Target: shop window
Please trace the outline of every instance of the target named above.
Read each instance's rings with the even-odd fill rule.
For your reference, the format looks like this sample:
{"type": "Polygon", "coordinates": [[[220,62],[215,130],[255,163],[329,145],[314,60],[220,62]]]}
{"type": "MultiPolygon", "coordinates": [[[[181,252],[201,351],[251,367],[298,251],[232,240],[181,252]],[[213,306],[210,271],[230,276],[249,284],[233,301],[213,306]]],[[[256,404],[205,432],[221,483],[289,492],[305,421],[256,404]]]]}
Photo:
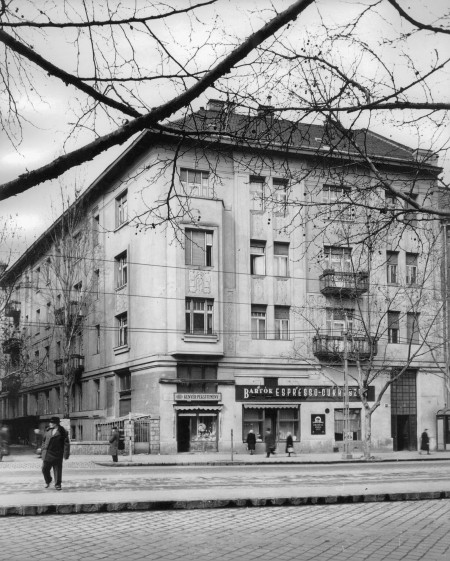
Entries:
{"type": "MultiPolygon", "coordinates": [[[[349,409],[349,430],[352,435],[352,440],[361,440],[361,409],[349,409]]],[[[335,409],[334,413],[335,425],[335,441],[343,441],[345,418],[343,409],[335,409]]]]}
{"type": "Polygon", "coordinates": [[[275,339],[280,340],[289,340],[289,307],[280,306],[276,306],[274,311],[275,315],[275,339]]]}
{"type": "Polygon", "coordinates": [[[290,432],[293,437],[294,441],[299,439],[299,408],[292,409],[280,409],[278,413],[278,434],[280,440],[285,440],[288,432],[290,432]]]}
{"type": "Polygon", "coordinates": [[[186,328],[186,333],[200,335],[213,335],[213,315],[214,301],[209,299],[205,300],[196,298],[186,298],[185,310],[186,328]]]}
{"type": "Polygon", "coordinates": [[[243,427],[242,439],[245,443],[249,431],[253,430],[256,436],[258,442],[262,442],[264,437],[265,428],[270,426],[276,437],[276,440],[285,440],[288,432],[290,432],[294,441],[300,440],[300,410],[298,406],[286,408],[276,407],[275,404],[273,408],[257,407],[243,407],[243,427]]]}
{"type": "Polygon", "coordinates": [[[265,275],[265,247],[266,245],[264,241],[258,241],[250,240],[250,271],[251,275],[265,275]]]}
{"type": "Polygon", "coordinates": [[[186,229],[185,234],[185,264],[189,265],[203,266],[212,267],[212,246],[213,234],[209,231],[186,229]]]}
{"type": "Polygon", "coordinates": [[[217,393],[217,365],[178,365],[177,370],[177,377],[180,381],[177,385],[177,391],[181,393],[217,393]]]}
{"type": "Polygon", "coordinates": [[[396,344],[400,342],[399,319],[400,313],[396,311],[388,311],[388,343],[396,344]]]}
{"type": "Polygon", "coordinates": [[[264,432],[264,409],[244,409],[243,430],[243,441],[246,441],[247,436],[250,430],[253,430],[256,436],[257,441],[261,442],[263,438],[264,432]]]}
{"type": "Polygon", "coordinates": [[[251,305],[251,319],[252,339],[266,339],[266,306],[256,305],[251,305]]]}
{"type": "Polygon", "coordinates": [[[117,228],[126,223],[128,219],[128,208],[127,195],[127,191],[122,192],[116,199],[116,228],[117,228]]]}
{"type": "Polygon", "coordinates": [[[210,184],[208,171],[195,170],[182,168],[180,171],[180,181],[185,191],[190,196],[196,196],[208,198],[212,198],[212,188],[210,184]]]}
{"type": "Polygon", "coordinates": [[[274,243],[274,275],[281,277],[289,277],[288,259],[289,261],[289,244],[285,243],[274,243]]]}

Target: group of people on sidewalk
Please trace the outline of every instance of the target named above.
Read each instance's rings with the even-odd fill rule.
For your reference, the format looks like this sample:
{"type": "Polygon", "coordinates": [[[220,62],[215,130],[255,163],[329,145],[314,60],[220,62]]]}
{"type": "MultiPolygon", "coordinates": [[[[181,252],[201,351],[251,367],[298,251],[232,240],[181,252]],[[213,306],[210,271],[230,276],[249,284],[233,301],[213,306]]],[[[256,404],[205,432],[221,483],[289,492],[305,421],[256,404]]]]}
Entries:
{"type": "MultiPolygon", "coordinates": [[[[271,454],[274,454],[276,450],[276,441],[275,436],[272,432],[270,428],[266,428],[266,433],[264,437],[265,448],[266,452],[266,457],[269,458],[271,454]]],[[[246,442],[247,444],[247,448],[252,456],[254,452],[256,447],[256,436],[253,430],[250,430],[247,436],[246,442]]],[[[285,450],[289,457],[294,452],[293,443],[293,439],[292,435],[289,431],[286,436],[286,443],[285,450]]]]}

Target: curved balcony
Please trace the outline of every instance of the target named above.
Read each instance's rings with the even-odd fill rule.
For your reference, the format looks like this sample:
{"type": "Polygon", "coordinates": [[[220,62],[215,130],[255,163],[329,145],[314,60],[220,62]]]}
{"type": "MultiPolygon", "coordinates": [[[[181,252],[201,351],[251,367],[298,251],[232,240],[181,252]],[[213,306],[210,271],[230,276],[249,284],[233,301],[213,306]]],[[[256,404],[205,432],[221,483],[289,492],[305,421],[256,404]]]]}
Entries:
{"type": "MultiPolygon", "coordinates": [[[[321,360],[334,361],[342,361],[344,358],[344,337],[342,336],[323,334],[318,334],[313,337],[313,354],[321,360]]],[[[347,357],[349,361],[366,360],[377,354],[377,341],[374,337],[347,335],[347,357]]]]}
{"type": "Polygon", "coordinates": [[[320,290],[322,294],[335,296],[356,298],[368,291],[369,283],[369,274],[366,272],[357,272],[359,273],[336,271],[333,269],[326,269],[319,278],[320,284],[320,290]]]}

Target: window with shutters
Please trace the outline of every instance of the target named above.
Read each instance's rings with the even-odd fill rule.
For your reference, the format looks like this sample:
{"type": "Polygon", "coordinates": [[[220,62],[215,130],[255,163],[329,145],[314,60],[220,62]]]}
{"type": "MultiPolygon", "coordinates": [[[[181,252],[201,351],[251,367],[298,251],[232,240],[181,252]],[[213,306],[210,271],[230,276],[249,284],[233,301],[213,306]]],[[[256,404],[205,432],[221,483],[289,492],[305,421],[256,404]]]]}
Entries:
{"type": "Polygon", "coordinates": [[[388,343],[396,344],[400,342],[400,334],[399,325],[400,313],[396,311],[388,311],[388,343]]]}
{"type": "Polygon", "coordinates": [[[414,253],[406,253],[406,283],[409,285],[413,285],[417,284],[418,260],[418,254],[414,253]]]}
{"type": "Polygon", "coordinates": [[[275,306],[274,316],[275,320],[275,339],[280,340],[289,340],[289,307],[279,306],[275,306]]]}
{"type": "Polygon", "coordinates": [[[289,276],[289,270],[288,266],[289,258],[289,243],[282,243],[274,242],[274,275],[276,276],[285,277],[289,276]]]}
{"type": "Polygon", "coordinates": [[[250,240],[250,271],[251,275],[265,275],[265,249],[266,243],[263,241],[258,241],[250,240]]]}
{"type": "Polygon", "coordinates": [[[411,312],[407,314],[407,343],[410,344],[415,344],[415,345],[419,344],[419,318],[420,314],[418,313],[411,312]]]}
{"type": "Polygon", "coordinates": [[[398,284],[398,252],[388,251],[386,253],[387,281],[388,284],[398,284]]]}
{"type": "Polygon", "coordinates": [[[213,232],[200,230],[186,229],[185,234],[185,264],[189,265],[211,267],[213,266],[213,232]]]}

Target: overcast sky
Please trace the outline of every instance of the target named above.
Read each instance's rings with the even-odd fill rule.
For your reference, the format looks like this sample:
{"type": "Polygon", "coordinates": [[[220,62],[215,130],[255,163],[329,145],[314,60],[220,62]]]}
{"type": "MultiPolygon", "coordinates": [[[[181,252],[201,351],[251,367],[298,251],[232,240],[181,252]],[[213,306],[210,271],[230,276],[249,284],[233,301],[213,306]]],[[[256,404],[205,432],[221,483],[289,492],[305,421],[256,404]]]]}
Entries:
{"type": "MultiPolygon", "coordinates": [[[[14,150],[8,142],[4,131],[0,133],[0,183],[12,179],[27,169],[33,169],[50,161],[54,157],[61,154],[62,144],[67,134],[68,108],[73,106],[73,96],[77,96],[75,89],[64,85],[55,78],[41,83],[44,100],[31,96],[33,103],[24,97],[18,102],[30,122],[23,127],[23,140],[18,150],[14,150]]],[[[118,147],[67,174],[59,181],[47,182],[23,194],[0,203],[0,216],[14,215],[22,233],[21,242],[15,249],[20,252],[47,228],[56,217],[59,197],[60,182],[84,190],[107,165],[115,159],[124,147],[118,147]],[[52,199],[56,208],[52,210],[52,199]]],[[[261,23],[255,15],[251,20],[241,15],[239,10],[253,8],[261,10],[269,2],[265,0],[221,0],[215,8],[208,9],[203,15],[204,20],[213,19],[214,10],[218,11],[227,27],[243,38],[249,34],[252,26],[257,29],[261,23]]],[[[336,21],[353,13],[359,3],[334,0],[322,0],[319,4],[321,16],[336,21]]],[[[416,148],[418,139],[411,137],[408,131],[398,129],[394,123],[375,121],[370,125],[379,133],[416,148]]],[[[392,21],[367,21],[358,30],[363,38],[378,37],[382,34],[390,35],[392,21]]],[[[60,48],[55,50],[51,41],[36,45],[37,51],[49,57],[52,62],[64,68],[67,52],[60,48]]],[[[312,7],[296,21],[292,31],[300,36],[303,27],[310,28],[320,21],[317,9],[312,7]]],[[[417,42],[410,47],[409,55],[419,65],[429,60],[433,46],[417,42]]],[[[439,15],[448,7],[448,0],[421,1],[421,8],[430,22],[430,9],[439,15]]],[[[434,39],[442,54],[450,57],[450,41],[446,37],[434,39]]],[[[424,126],[419,140],[423,148],[435,142],[430,130],[424,126]]],[[[152,106],[168,100],[169,92],[162,90],[152,92],[152,106]]],[[[442,100],[448,99],[448,81],[444,84],[436,84],[436,90],[442,100]]],[[[292,2],[279,0],[274,2],[279,11],[292,2]]],[[[183,24],[181,20],[172,24],[181,26],[175,30],[178,36],[183,37],[183,24]]],[[[198,100],[197,108],[205,103],[205,96],[198,100]]],[[[449,137],[448,130],[442,132],[443,137],[449,137]]],[[[206,51],[203,56],[209,56],[206,51]]],[[[398,67],[399,74],[402,69],[398,67]]]]}

